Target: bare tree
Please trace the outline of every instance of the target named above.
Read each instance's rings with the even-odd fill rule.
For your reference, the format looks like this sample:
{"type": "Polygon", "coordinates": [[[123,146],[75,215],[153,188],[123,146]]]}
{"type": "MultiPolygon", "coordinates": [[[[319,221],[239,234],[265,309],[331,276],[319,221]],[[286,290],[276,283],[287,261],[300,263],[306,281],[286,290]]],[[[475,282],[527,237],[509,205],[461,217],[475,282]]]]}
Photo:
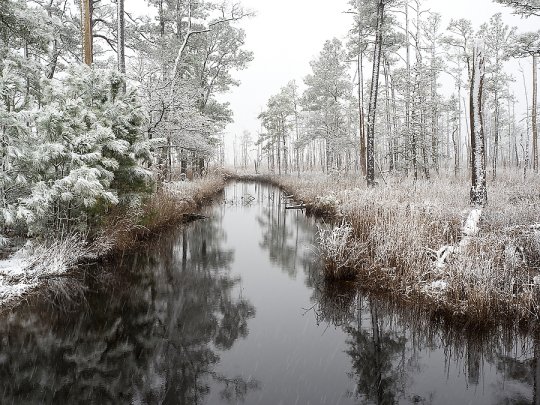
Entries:
{"type": "Polygon", "coordinates": [[[487,204],[486,170],[485,144],[483,122],[483,113],[482,109],[483,103],[483,90],[485,71],[485,61],[482,48],[479,44],[475,44],[473,49],[470,87],[470,117],[471,139],[472,184],[470,194],[471,204],[482,207],[487,204]]]}

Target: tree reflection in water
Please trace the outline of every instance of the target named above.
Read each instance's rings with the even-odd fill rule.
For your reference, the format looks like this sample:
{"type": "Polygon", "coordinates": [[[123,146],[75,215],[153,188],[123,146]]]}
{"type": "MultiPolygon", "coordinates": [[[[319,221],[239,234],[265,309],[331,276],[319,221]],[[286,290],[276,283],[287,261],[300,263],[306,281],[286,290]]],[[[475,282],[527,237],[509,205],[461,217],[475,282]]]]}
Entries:
{"type": "Polygon", "coordinates": [[[229,349],[237,339],[247,337],[247,321],[256,311],[246,299],[233,297],[233,288],[239,282],[228,274],[234,252],[222,249],[225,238],[219,214],[212,218],[193,224],[186,230],[173,232],[120,264],[105,284],[96,280],[103,275],[89,280],[86,307],[67,312],[40,303],[5,317],[0,327],[3,339],[0,355],[1,403],[148,403],[201,404],[212,386],[221,385],[221,400],[233,403],[241,402],[249,390],[258,389],[258,382],[217,374],[213,370],[219,359],[219,351],[229,349]]]}
{"type": "Polygon", "coordinates": [[[284,271],[292,278],[296,277],[298,270],[313,262],[314,244],[315,246],[314,221],[306,220],[304,212],[297,210],[285,211],[283,192],[273,187],[256,186],[257,201],[263,203],[261,212],[257,217],[258,224],[262,231],[262,239],[260,245],[262,249],[268,251],[270,260],[284,271]]]}
{"type": "MultiPolygon", "coordinates": [[[[349,376],[356,384],[347,397],[360,403],[384,404],[405,403],[439,403],[448,401],[441,398],[441,386],[459,380],[460,387],[473,392],[487,381],[489,385],[498,380],[507,381],[507,385],[494,384],[488,388],[495,395],[476,398],[487,402],[500,397],[500,403],[530,403],[540,397],[536,395],[536,375],[540,376],[540,367],[536,368],[539,351],[530,337],[524,337],[514,330],[510,331],[500,327],[480,333],[473,328],[465,328],[431,317],[417,309],[405,308],[385,298],[381,299],[359,293],[354,283],[329,283],[320,278],[320,265],[313,257],[313,249],[303,249],[307,244],[315,245],[314,224],[307,221],[299,211],[285,211],[282,203],[282,193],[274,188],[258,187],[256,196],[262,207],[257,220],[262,233],[261,248],[268,252],[271,261],[293,278],[297,278],[299,269],[303,269],[305,284],[312,292],[312,301],[317,323],[325,323],[341,329],[346,335],[345,352],[350,360],[349,376]],[[442,358],[433,361],[435,368],[447,373],[446,381],[438,380],[435,385],[427,388],[421,384],[432,362],[429,358],[433,352],[435,357],[442,353],[442,358]],[[484,368],[495,368],[499,374],[484,380],[484,368]]],[[[244,186],[242,194],[249,189],[244,186]]]]}
{"type": "Polygon", "coordinates": [[[170,234],[125,259],[111,272],[100,272],[87,279],[86,303],[64,311],[39,303],[1,318],[2,345],[0,352],[1,403],[167,403],[171,404],[232,403],[293,403],[296,397],[300,403],[360,403],[364,404],[431,403],[519,404],[540,402],[540,340],[499,326],[483,332],[451,323],[388,299],[360,293],[354,283],[327,283],[321,278],[320,263],[314,256],[315,223],[297,211],[283,209],[278,190],[267,186],[236,184],[227,191],[227,204],[214,208],[212,217],[170,234]],[[231,227],[229,244],[237,246],[236,255],[225,247],[223,216],[232,213],[225,221],[231,227]],[[248,337],[248,322],[255,314],[254,306],[242,296],[243,289],[260,311],[250,324],[252,332],[248,337]],[[238,377],[236,372],[257,375],[263,382],[238,377]],[[256,198],[247,207],[242,197],[248,193],[256,198]],[[276,291],[287,291],[287,299],[276,300],[276,291]],[[239,279],[231,276],[232,271],[243,276],[242,287],[239,279]],[[253,268],[254,258],[263,270],[253,268]],[[302,310],[313,305],[313,313],[302,310]]]}
{"type": "Polygon", "coordinates": [[[326,323],[341,328],[347,335],[346,350],[351,362],[350,378],[355,382],[355,390],[347,394],[361,403],[377,404],[418,403],[426,404],[446,402],[438,397],[441,386],[433,386],[423,392],[415,378],[421,378],[429,362],[429,354],[438,350],[444,352],[444,364],[440,364],[447,372],[447,381],[454,380],[463,374],[471,391],[483,386],[484,369],[495,368],[502,382],[489,380],[487,389],[499,404],[540,404],[540,340],[500,326],[483,331],[457,326],[441,319],[432,319],[418,309],[404,309],[387,298],[381,299],[363,294],[349,283],[327,283],[309,269],[310,276],[305,279],[313,288],[312,300],[318,323],[326,323]]]}

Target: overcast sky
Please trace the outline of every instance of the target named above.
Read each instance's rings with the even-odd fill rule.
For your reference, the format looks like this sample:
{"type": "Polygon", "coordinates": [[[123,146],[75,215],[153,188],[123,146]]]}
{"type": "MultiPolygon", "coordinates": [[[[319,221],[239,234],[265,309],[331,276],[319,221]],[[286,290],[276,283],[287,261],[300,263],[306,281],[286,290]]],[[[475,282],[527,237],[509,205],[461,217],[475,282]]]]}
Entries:
{"type": "MultiPolygon", "coordinates": [[[[235,77],[241,81],[241,85],[223,98],[231,103],[235,122],[226,128],[229,151],[235,134],[241,135],[244,130],[252,131],[254,138],[259,128],[258,115],[270,96],[275,93],[290,80],[296,79],[299,84],[310,71],[309,62],[318,55],[325,41],[334,37],[343,39],[352,25],[352,16],[342,13],[348,8],[346,0],[242,0],[242,5],[257,12],[256,17],[239,23],[246,31],[246,48],[254,52],[254,60],[246,70],[236,73],[235,77]]],[[[508,25],[517,26],[519,31],[538,30],[539,19],[534,17],[527,20],[511,15],[511,9],[498,5],[489,0],[425,0],[423,8],[440,13],[443,17],[442,29],[445,29],[451,18],[466,18],[471,20],[476,29],[494,14],[500,11],[508,25]]],[[[530,70],[529,61],[522,61],[523,68],[530,70]]],[[[521,79],[516,85],[516,91],[521,92],[522,86],[521,79]]],[[[517,77],[520,72],[513,72],[517,77]]]]}

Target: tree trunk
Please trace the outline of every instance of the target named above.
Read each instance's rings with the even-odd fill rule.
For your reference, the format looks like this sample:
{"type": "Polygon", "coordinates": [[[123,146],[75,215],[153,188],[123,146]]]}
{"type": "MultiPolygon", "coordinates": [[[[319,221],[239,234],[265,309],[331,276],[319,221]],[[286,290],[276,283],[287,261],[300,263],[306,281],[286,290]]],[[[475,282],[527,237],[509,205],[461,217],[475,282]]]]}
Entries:
{"type": "Polygon", "coordinates": [[[404,147],[405,163],[405,170],[407,176],[408,174],[409,156],[410,134],[410,119],[411,117],[410,112],[411,90],[410,83],[411,85],[411,74],[410,51],[409,11],[409,4],[408,0],[406,0],[404,4],[405,4],[405,24],[406,58],[406,71],[407,75],[405,95],[405,143],[404,147]]]}
{"type": "Polygon", "coordinates": [[[82,17],[83,37],[83,59],[84,63],[90,66],[93,62],[93,43],[92,26],[92,22],[93,0],[82,0],[82,9],[81,13],[82,17]]]}
{"type": "Polygon", "coordinates": [[[499,149],[499,137],[500,115],[499,96],[496,90],[494,93],[494,100],[495,108],[494,115],[495,113],[494,122],[494,131],[493,164],[493,180],[496,181],[498,161],[499,149]]]}
{"type": "Polygon", "coordinates": [[[470,116],[471,150],[470,154],[472,171],[472,184],[470,194],[470,200],[472,205],[484,207],[487,203],[486,175],[485,168],[485,156],[482,103],[483,83],[485,71],[484,58],[483,54],[478,45],[476,45],[473,52],[471,84],[470,85],[470,116]]]}
{"type": "Polygon", "coordinates": [[[366,138],[365,129],[363,90],[363,78],[362,53],[363,52],[359,51],[358,59],[357,63],[358,75],[359,84],[358,82],[358,100],[359,124],[360,146],[360,163],[362,175],[366,177],[366,138]]]}
{"type": "Polygon", "coordinates": [[[278,131],[276,144],[277,152],[278,170],[278,174],[281,175],[281,155],[280,142],[280,138],[279,133],[278,131]]]}
{"type": "Polygon", "coordinates": [[[373,58],[373,67],[368,114],[367,129],[367,182],[368,186],[375,186],[375,146],[374,141],[375,123],[378,91],[380,67],[380,60],[381,62],[383,36],[382,29],[384,17],[384,0],[379,0],[377,6],[377,17],[376,34],[373,58]]]}
{"type": "Polygon", "coordinates": [[[533,168],[538,174],[538,138],[537,115],[537,93],[538,95],[537,86],[537,76],[538,68],[537,63],[538,55],[533,53],[533,79],[532,118],[532,125],[533,147],[533,168]]]}
{"type": "Polygon", "coordinates": [[[118,42],[117,46],[118,66],[118,70],[121,74],[126,72],[125,57],[125,33],[124,4],[124,0],[117,0],[117,19],[118,25],[117,30],[118,42]]]}
{"type": "Polygon", "coordinates": [[[390,87],[390,81],[389,77],[390,65],[387,59],[384,57],[383,64],[383,72],[385,80],[385,87],[384,91],[385,97],[385,107],[386,129],[387,134],[388,138],[388,153],[387,155],[389,159],[389,171],[391,172],[395,169],[393,149],[393,143],[394,137],[392,123],[391,110],[390,87]]]}

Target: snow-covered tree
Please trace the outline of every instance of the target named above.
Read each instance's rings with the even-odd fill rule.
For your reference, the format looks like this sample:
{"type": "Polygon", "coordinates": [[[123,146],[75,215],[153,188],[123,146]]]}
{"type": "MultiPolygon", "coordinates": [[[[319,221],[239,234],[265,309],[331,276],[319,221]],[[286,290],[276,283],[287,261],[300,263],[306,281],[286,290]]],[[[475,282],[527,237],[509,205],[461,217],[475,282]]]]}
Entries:
{"type": "Polygon", "coordinates": [[[348,66],[346,60],[346,54],[341,42],[337,38],[326,42],[318,58],[311,62],[312,74],[307,75],[304,81],[307,87],[303,95],[303,107],[306,112],[310,136],[314,136],[325,141],[325,166],[327,171],[333,168],[337,168],[338,162],[339,146],[342,140],[349,135],[348,126],[349,122],[345,113],[345,109],[352,97],[352,81],[348,73],[348,66]]]}
{"type": "Polygon", "coordinates": [[[32,123],[36,125],[26,135],[26,144],[22,155],[17,157],[16,164],[31,184],[29,195],[22,199],[22,204],[15,213],[19,217],[24,217],[33,233],[65,227],[70,228],[74,221],[78,227],[90,224],[93,215],[122,199],[134,197],[132,193],[142,191],[148,186],[149,173],[138,164],[149,159],[149,143],[144,141],[141,130],[143,116],[140,104],[132,91],[123,92],[123,78],[115,71],[102,71],[81,66],[71,70],[62,83],[48,81],[44,83],[43,107],[32,113],[32,123]]]}
{"type": "Polygon", "coordinates": [[[511,47],[512,39],[515,34],[515,28],[511,28],[502,21],[502,15],[499,13],[492,17],[488,23],[482,25],[480,29],[479,34],[485,44],[486,56],[486,71],[487,77],[486,84],[486,88],[491,96],[489,99],[493,107],[493,133],[494,137],[493,142],[493,177],[495,180],[497,173],[498,158],[500,153],[501,115],[502,106],[501,99],[507,85],[511,78],[508,74],[505,73],[503,63],[509,59],[511,54],[511,47]]]}

